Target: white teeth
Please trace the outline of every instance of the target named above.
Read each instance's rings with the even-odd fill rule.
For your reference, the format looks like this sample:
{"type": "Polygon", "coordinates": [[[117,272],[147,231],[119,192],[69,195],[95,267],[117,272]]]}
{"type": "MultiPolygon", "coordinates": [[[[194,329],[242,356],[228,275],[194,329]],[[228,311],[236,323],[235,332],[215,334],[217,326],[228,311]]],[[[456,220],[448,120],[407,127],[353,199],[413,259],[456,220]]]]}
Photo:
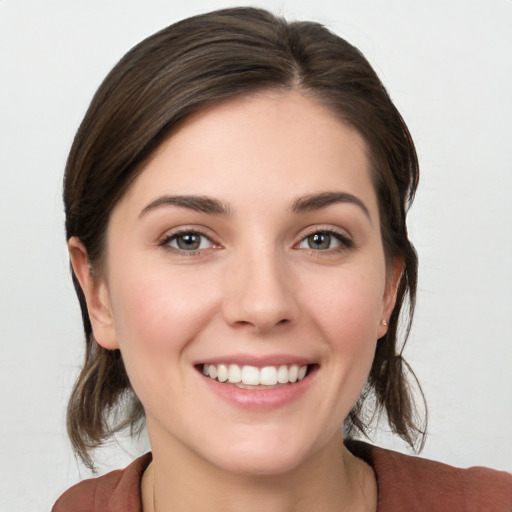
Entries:
{"type": "Polygon", "coordinates": [[[242,383],[248,385],[260,385],[259,378],[259,371],[257,367],[251,366],[243,366],[241,374],[242,383]]]}
{"type": "Polygon", "coordinates": [[[228,370],[226,365],[220,364],[217,368],[217,377],[219,381],[220,382],[224,382],[229,379],[228,378],[228,370]]]}
{"type": "Polygon", "coordinates": [[[238,383],[242,381],[241,370],[241,368],[237,365],[231,364],[230,366],[229,364],[228,375],[228,379],[230,383],[238,383]]]}
{"type": "Polygon", "coordinates": [[[235,384],[241,383],[245,385],[262,386],[274,386],[280,384],[294,383],[303,379],[306,375],[308,367],[306,364],[301,366],[294,364],[289,366],[285,365],[275,366],[268,366],[260,368],[254,366],[246,365],[241,367],[235,364],[225,365],[227,364],[210,365],[204,364],[202,370],[204,375],[220,382],[227,382],[235,384]]]}
{"type": "Polygon", "coordinates": [[[209,374],[210,378],[215,379],[217,376],[217,367],[214,365],[209,365],[209,374]]]}
{"type": "Polygon", "coordinates": [[[277,382],[282,383],[287,383],[289,380],[289,372],[287,366],[283,365],[281,365],[278,370],[277,373],[277,382]]]}
{"type": "Polygon", "coordinates": [[[274,385],[278,383],[277,376],[277,371],[276,367],[269,366],[261,369],[259,373],[259,383],[263,385],[274,385]]]}
{"type": "Polygon", "coordinates": [[[298,371],[299,369],[297,365],[293,365],[290,367],[289,374],[289,381],[293,383],[297,381],[298,377],[298,371]]]}

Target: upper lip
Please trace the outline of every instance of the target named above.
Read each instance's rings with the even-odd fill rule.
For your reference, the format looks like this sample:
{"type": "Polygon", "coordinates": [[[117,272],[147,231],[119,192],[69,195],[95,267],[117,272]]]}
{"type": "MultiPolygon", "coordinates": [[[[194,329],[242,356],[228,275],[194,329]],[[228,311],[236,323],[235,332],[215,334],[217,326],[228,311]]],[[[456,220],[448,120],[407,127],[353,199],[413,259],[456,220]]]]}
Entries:
{"type": "Polygon", "coordinates": [[[291,365],[295,364],[300,366],[313,364],[316,362],[311,359],[306,358],[302,356],[287,354],[261,355],[237,354],[232,355],[218,356],[216,357],[208,358],[196,362],[195,365],[202,365],[235,364],[241,366],[252,366],[259,367],[272,366],[291,365]]]}

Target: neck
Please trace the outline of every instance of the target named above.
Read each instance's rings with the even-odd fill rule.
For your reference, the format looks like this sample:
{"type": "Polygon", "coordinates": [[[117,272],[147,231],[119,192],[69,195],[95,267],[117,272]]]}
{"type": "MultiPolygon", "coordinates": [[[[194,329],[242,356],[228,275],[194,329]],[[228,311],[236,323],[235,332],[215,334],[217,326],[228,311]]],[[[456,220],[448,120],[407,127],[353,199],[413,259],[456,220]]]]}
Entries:
{"type": "Polygon", "coordinates": [[[143,477],[143,512],[183,512],[193,510],[199,512],[254,512],[264,510],[268,512],[302,512],[316,510],[327,512],[363,511],[368,512],[376,510],[377,489],[373,470],[362,461],[353,456],[343,445],[341,433],[332,439],[323,449],[291,470],[284,473],[268,475],[254,475],[238,474],[215,467],[182,447],[173,446],[171,450],[166,450],[164,446],[153,446],[153,461],[143,477]]]}

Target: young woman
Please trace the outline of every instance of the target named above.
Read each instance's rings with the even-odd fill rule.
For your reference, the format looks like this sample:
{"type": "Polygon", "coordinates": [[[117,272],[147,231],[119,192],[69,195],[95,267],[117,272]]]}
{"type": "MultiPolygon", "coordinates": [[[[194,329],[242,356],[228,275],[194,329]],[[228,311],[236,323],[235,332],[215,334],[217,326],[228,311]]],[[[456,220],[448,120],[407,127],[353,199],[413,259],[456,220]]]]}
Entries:
{"type": "Polygon", "coordinates": [[[68,246],[86,334],[86,359],[69,404],[68,428],[76,452],[91,467],[90,450],[121,428],[147,426],[152,451],[124,470],[78,484],[58,499],[53,511],[284,511],[511,510],[512,476],[483,468],[464,470],[392,452],[348,439],[357,431],[364,433],[371,416],[384,410],[392,430],[413,446],[421,446],[426,429],[411,396],[398,326],[410,322],[415,303],[417,256],[407,236],[405,217],[418,183],[418,165],[410,133],[373,70],[358,50],[316,23],[289,23],[261,10],[247,8],[218,11],[188,19],[165,29],[137,45],[112,70],[96,94],[75,139],[66,168],[64,197],[68,246]]]}

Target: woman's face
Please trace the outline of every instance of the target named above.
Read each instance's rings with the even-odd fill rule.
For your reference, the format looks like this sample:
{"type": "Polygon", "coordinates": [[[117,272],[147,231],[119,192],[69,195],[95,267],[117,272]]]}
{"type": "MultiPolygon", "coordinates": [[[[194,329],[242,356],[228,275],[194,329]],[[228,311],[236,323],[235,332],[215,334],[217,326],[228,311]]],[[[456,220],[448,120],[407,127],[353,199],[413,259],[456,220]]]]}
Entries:
{"type": "Polygon", "coordinates": [[[386,333],[381,321],[388,318],[394,304],[397,271],[387,273],[380,233],[376,194],[371,183],[365,144],[360,135],[321,107],[295,92],[257,95],[233,100],[194,116],[163,144],[115,208],[110,220],[103,278],[94,286],[99,310],[91,315],[97,342],[108,348],[120,348],[132,386],[145,409],[153,452],[168,450],[179,456],[241,473],[272,474],[289,470],[339,442],[340,429],[368,377],[377,339],[386,333]]]}

